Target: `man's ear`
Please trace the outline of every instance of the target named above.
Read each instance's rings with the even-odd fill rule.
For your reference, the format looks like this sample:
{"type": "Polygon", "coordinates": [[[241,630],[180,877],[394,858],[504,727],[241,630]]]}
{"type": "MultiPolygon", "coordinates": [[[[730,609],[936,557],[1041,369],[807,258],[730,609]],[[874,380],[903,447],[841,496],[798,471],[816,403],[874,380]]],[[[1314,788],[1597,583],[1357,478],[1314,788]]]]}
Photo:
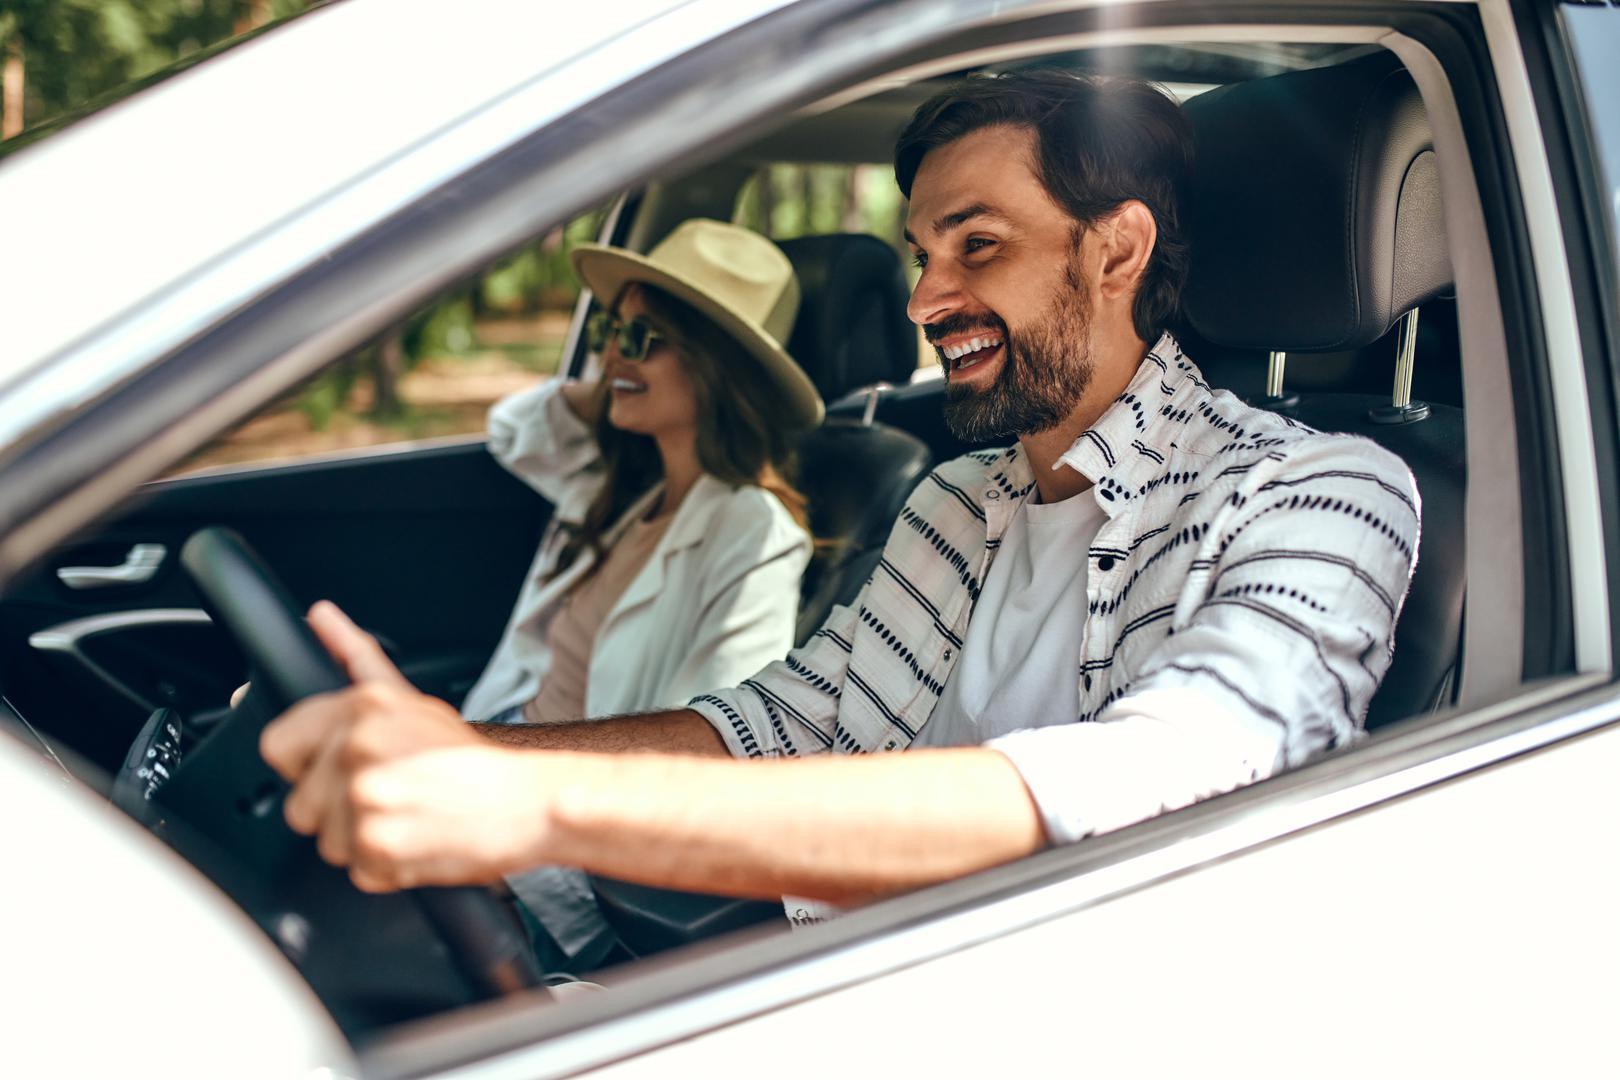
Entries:
{"type": "Polygon", "coordinates": [[[1126,299],[1135,295],[1156,243],[1156,224],[1151,212],[1140,200],[1127,200],[1100,222],[1095,230],[1101,251],[1097,286],[1102,298],[1110,300],[1126,299]]]}

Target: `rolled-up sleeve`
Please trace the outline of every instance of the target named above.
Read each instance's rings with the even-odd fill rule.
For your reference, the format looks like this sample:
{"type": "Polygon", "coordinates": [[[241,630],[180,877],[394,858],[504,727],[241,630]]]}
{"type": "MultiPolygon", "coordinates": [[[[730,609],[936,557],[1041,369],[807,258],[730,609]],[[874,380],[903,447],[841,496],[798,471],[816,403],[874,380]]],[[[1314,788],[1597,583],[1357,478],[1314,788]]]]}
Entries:
{"type": "Polygon", "coordinates": [[[1017,731],[988,742],[1017,766],[1054,842],[1067,842],[1123,826],[1246,784],[1358,739],[1369,703],[1391,661],[1396,624],[1416,560],[1421,505],[1411,476],[1399,460],[1363,440],[1324,439],[1256,481],[1217,533],[1202,599],[1141,662],[1122,695],[1090,722],[1017,731]]]}

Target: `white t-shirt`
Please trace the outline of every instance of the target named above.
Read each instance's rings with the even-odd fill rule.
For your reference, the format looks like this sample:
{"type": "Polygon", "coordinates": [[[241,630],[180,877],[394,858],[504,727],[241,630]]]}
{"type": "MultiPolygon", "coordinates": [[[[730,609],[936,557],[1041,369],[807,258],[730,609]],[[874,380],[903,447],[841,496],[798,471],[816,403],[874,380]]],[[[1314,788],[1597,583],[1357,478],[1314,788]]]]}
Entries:
{"type": "Polygon", "coordinates": [[[1054,504],[1039,504],[1027,499],[1010,520],[976,603],[958,661],[928,722],[922,726],[912,748],[975,745],[1017,730],[1074,723],[1079,715],[1078,675],[1087,609],[1088,550],[1107,517],[1089,490],[1054,504]]]}

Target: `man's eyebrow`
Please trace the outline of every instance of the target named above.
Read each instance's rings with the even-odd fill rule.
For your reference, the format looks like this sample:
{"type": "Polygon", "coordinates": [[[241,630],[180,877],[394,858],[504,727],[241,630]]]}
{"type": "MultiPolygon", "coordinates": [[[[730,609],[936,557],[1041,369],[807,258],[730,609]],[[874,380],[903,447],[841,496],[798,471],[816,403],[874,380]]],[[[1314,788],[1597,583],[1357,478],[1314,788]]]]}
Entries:
{"type": "MultiPolygon", "coordinates": [[[[990,204],[976,203],[963,208],[940,216],[932,224],[932,230],[936,233],[946,232],[976,218],[984,217],[1003,224],[1011,223],[1007,216],[990,204]]],[[[908,228],[904,232],[904,238],[908,243],[916,244],[916,240],[908,228]]]]}

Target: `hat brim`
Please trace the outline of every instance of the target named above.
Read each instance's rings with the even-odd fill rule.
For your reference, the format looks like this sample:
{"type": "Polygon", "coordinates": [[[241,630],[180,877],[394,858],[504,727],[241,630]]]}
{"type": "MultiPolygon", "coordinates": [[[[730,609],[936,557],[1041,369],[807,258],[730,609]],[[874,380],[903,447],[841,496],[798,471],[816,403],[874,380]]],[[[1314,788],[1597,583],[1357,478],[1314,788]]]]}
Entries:
{"type": "Polygon", "coordinates": [[[590,242],[571,249],[570,260],[578,276],[604,305],[611,304],[627,284],[638,283],[655,286],[698,310],[736,340],[758,362],[783,396],[777,404],[785,421],[801,431],[819,426],[825,414],[824,404],[813,383],[791,356],[758,324],[726,306],[706,292],[667,271],[637,253],[590,242]]]}

